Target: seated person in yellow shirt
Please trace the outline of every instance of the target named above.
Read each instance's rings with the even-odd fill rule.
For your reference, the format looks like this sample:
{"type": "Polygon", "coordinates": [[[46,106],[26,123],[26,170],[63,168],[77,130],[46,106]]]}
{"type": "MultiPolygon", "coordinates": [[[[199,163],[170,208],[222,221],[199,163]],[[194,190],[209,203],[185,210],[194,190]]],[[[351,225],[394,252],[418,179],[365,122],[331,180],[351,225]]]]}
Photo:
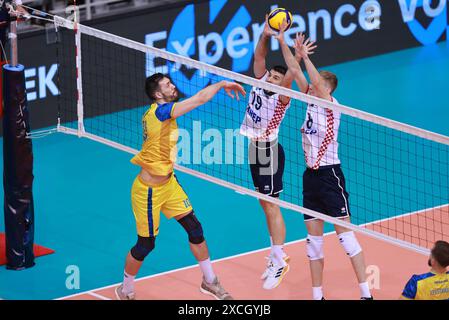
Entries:
{"type": "Polygon", "coordinates": [[[428,264],[431,268],[430,272],[419,275],[413,275],[406,285],[402,294],[401,299],[408,300],[449,300],[449,272],[446,270],[449,265],[449,243],[445,241],[437,241],[432,249],[428,264]]]}
{"type": "Polygon", "coordinates": [[[178,102],[178,90],[169,77],[162,74],[156,73],[146,79],[145,88],[148,97],[154,102],[143,116],[143,129],[144,141],[141,151],[130,161],[142,168],[133,184],[131,194],[132,206],[137,228],[138,239],[136,244],[127,255],[124,273],[124,282],[115,290],[118,300],[135,300],[134,280],[145,258],[155,248],[155,239],[159,231],[160,211],[168,218],[175,218],[187,232],[191,250],[197,261],[203,274],[203,280],[200,288],[201,292],[214,296],[217,300],[231,300],[232,298],[221,285],[213,270],[206,242],[204,238],[202,226],[196,217],[187,195],[179,183],[174,173],[174,164],[176,156],[176,145],[178,138],[177,118],[208,102],[223,88],[230,97],[239,99],[239,93],[246,94],[242,86],[236,83],[223,81],[210,85],[188,99],[178,102]]]}

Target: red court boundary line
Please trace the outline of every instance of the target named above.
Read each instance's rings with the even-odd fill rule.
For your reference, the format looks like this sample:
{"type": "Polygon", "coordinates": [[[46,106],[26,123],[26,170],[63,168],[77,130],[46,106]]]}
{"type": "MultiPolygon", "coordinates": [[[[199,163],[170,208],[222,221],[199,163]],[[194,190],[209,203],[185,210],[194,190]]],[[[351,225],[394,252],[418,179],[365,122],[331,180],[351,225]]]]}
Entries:
{"type": "MultiPolygon", "coordinates": [[[[98,294],[93,291],[98,291],[111,288],[117,286],[121,284],[121,282],[102,287],[89,290],[71,295],[61,297],[53,300],[62,300],[75,297],[82,295],[90,295],[98,298],[102,300],[111,300],[111,299],[98,294]]],[[[358,225],[361,227],[365,227],[371,225],[412,215],[422,213],[428,211],[439,209],[449,206],[449,204],[446,204],[434,207],[420,210],[413,212],[400,215],[389,218],[378,220],[369,223],[358,225]]],[[[188,266],[184,267],[163,272],[139,278],[135,280],[136,282],[177,272],[194,268],[198,266],[198,264],[188,266]]],[[[239,254],[218,259],[211,262],[213,263],[229,260],[235,258],[271,249],[269,247],[259,249],[250,251],[239,254]]],[[[306,238],[301,239],[292,241],[284,244],[286,246],[298,243],[304,242],[306,238]]],[[[324,234],[325,237],[330,235],[335,234],[335,230],[324,234]]],[[[425,255],[424,252],[420,254],[425,255]]],[[[383,241],[378,239],[376,240],[383,241]]]]}

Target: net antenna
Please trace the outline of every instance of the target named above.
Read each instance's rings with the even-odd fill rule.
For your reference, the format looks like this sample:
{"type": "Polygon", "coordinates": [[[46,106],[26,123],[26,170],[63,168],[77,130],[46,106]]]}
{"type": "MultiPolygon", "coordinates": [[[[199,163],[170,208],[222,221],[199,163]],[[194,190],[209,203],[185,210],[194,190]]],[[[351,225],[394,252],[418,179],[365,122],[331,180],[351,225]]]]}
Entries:
{"type": "Polygon", "coordinates": [[[54,22],[63,33],[59,69],[61,81],[60,123],[57,128],[58,132],[84,137],[135,155],[142,144],[142,116],[149,106],[143,88],[145,76],[164,69],[169,74],[184,96],[190,96],[211,83],[224,79],[241,83],[249,88],[254,87],[290,97],[293,102],[280,128],[280,138],[286,151],[285,187],[280,200],[254,191],[248,165],[243,165],[240,150],[247,152],[247,143],[237,134],[249,97],[243,101],[231,100],[221,93],[208,104],[177,120],[181,129],[182,142],[194,140],[193,147],[179,144],[177,170],[244,194],[276,204],[284,208],[320,219],[428,256],[429,249],[435,240],[447,238],[449,227],[449,137],[413,126],[258,80],[253,78],[83,25],[54,15],[54,22]],[[304,119],[306,104],[315,104],[341,114],[339,141],[340,154],[350,192],[351,223],[302,207],[302,173],[305,167],[299,128],[304,119]],[[224,162],[216,155],[224,150],[224,162]],[[224,142],[218,143],[219,135],[227,137],[224,142]],[[215,141],[220,148],[212,148],[215,141]]]}

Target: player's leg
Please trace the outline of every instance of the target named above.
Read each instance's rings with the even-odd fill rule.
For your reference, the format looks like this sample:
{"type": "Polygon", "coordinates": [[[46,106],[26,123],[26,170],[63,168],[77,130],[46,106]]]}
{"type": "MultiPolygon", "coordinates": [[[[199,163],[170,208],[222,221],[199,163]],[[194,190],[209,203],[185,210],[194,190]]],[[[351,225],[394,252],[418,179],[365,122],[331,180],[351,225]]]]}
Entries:
{"type": "MultiPolygon", "coordinates": [[[[362,249],[353,231],[341,226],[335,225],[335,229],[341,245],[350,259],[358,281],[362,299],[370,299],[372,298],[368,284],[366,281],[366,268],[365,261],[362,249]]],[[[326,196],[327,209],[331,216],[350,222],[349,194],[346,189],[345,177],[339,165],[329,171],[328,186],[326,196]]]]}
{"type": "MultiPolygon", "coordinates": [[[[306,250],[309,261],[309,265],[312,282],[312,295],[314,300],[324,300],[323,295],[322,285],[324,265],[324,253],[323,249],[324,241],[323,235],[324,221],[318,219],[312,216],[304,215],[304,220],[308,233],[306,241],[306,250]]],[[[325,213],[326,209],[323,203],[320,191],[321,189],[321,172],[310,169],[306,169],[303,175],[303,206],[308,209],[319,212],[325,213]]]]}
{"type": "Polygon", "coordinates": [[[134,287],[135,278],[145,258],[155,248],[155,238],[158,232],[159,226],[159,213],[160,203],[158,195],[160,188],[152,188],[144,183],[137,177],[133,184],[131,192],[132,207],[136,222],[138,238],[136,243],[127,254],[124,271],[124,279],[122,284],[116,288],[116,295],[119,300],[132,300],[135,298],[134,287]]]}
{"type": "Polygon", "coordinates": [[[323,280],[324,260],[324,254],[323,250],[324,240],[323,234],[324,226],[324,221],[311,217],[307,217],[305,222],[308,233],[306,241],[306,249],[307,255],[309,259],[309,266],[311,275],[312,283],[312,294],[314,300],[323,300],[323,295],[322,284],[323,280]]]}
{"type": "MultiPolygon", "coordinates": [[[[266,194],[274,198],[278,198],[283,189],[283,176],[285,160],[284,150],[279,142],[275,141],[270,143],[264,143],[258,142],[255,146],[254,142],[251,152],[255,153],[252,156],[255,161],[251,163],[251,171],[256,190],[264,194],[266,194]]],[[[279,206],[268,201],[260,200],[260,202],[265,214],[271,238],[271,251],[267,267],[262,277],[265,281],[263,285],[264,289],[272,289],[278,286],[289,269],[289,258],[283,250],[286,232],[285,223],[279,206]]]]}
{"type": "Polygon", "coordinates": [[[279,206],[270,202],[262,200],[259,200],[264,212],[266,218],[268,229],[270,234],[271,250],[272,254],[280,260],[284,255],[282,251],[284,243],[285,243],[286,231],[285,223],[279,206]]]}
{"type": "MultiPolygon", "coordinates": [[[[361,247],[353,231],[343,227],[335,225],[335,229],[338,236],[340,242],[346,253],[350,259],[358,281],[360,290],[361,298],[366,300],[367,299],[371,299],[372,297],[369,286],[366,280],[366,265],[364,255],[361,247]]],[[[348,217],[346,218],[341,218],[345,221],[350,222],[350,218],[348,217]]]]}
{"type": "Polygon", "coordinates": [[[202,226],[195,214],[188,198],[182,187],[174,176],[170,183],[170,196],[166,202],[162,205],[162,211],[167,218],[175,218],[184,229],[188,235],[188,239],[191,251],[198,262],[203,275],[203,280],[200,288],[201,292],[214,296],[217,300],[232,300],[231,295],[223,288],[216,275],[211,264],[209,250],[204,235],[202,226]]]}

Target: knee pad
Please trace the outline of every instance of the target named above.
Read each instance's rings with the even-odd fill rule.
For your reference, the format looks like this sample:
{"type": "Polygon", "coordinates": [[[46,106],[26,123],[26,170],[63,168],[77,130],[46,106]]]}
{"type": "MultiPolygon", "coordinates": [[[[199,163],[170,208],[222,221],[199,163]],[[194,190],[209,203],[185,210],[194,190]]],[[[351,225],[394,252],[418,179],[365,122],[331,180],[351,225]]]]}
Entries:
{"type": "Polygon", "coordinates": [[[178,221],[186,231],[188,234],[189,242],[193,244],[199,244],[203,242],[205,240],[203,234],[203,230],[201,224],[198,220],[194,214],[193,210],[191,213],[184,217],[179,220],[178,221]]]}
{"type": "Polygon", "coordinates": [[[136,244],[131,250],[131,254],[133,258],[139,261],[143,261],[148,254],[154,249],[155,245],[155,238],[153,237],[144,237],[138,236],[138,239],[136,244]]]}
{"type": "Polygon", "coordinates": [[[362,252],[362,249],[359,244],[355,236],[354,232],[350,231],[349,232],[345,232],[338,235],[339,239],[340,242],[349,257],[353,257],[362,252]]]}
{"type": "Polygon", "coordinates": [[[308,235],[306,241],[307,256],[308,256],[310,261],[322,259],[324,258],[323,246],[324,242],[324,237],[322,236],[316,236],[308,235]]]}

